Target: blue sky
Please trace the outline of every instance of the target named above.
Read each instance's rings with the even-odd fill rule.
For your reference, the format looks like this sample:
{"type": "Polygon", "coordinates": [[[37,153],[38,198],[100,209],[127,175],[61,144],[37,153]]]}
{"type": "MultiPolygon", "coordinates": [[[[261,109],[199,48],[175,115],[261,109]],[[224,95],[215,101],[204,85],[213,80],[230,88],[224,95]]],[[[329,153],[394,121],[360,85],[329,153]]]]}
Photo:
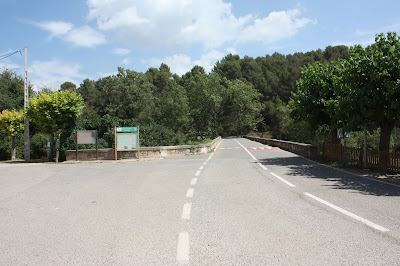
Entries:
{"type": "MultiPolygon", "coordinates": [[[[0,55],[5,54],[28,47],[29,82],[39,89],[45,87],[55,90],[65,81],[71,81],[78,86],[86,78],[96,80],[102,77],[116,73],[118,66],[144,73],[150,67],[159,67],[162,62],[168,64],[173,72],[181,75],[196,65],[201,65],[209,72],[217,60],[230,53],[255,57],[278,52],[284,54],[322,49],[328,46],[343,44],[348,46],[359,44],[365,46],[374,42],[375,33],[391,31],[400,32],[400,1],[341,1],[318,1],[314,0],[286,1],[252,0],[108,0],[69,1],[54,0],[44,1],[0,0],[0,55]]],[[[24,63],[24,59],[19,53],[0,61],[0,68],[10,68],[22,75],[24,63]]]]}

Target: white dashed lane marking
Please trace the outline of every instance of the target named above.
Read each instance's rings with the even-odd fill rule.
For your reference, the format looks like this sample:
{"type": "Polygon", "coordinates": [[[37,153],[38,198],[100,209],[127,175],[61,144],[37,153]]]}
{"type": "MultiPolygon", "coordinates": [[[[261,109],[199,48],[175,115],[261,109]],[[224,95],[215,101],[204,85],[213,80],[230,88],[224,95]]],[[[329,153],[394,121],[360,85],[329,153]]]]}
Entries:
{"type": "Polygon", "coordinates": [[[177,261],[181,263],[188,263],[189,261],[189,234],[186,232],[181,232],[179,235],[178,241],[177,254],[177,261]]]}
{"type": "Polygon", "coordinates": [[[192,203],[185,203],[183,207],[182,215],[182,219],[188,220],[190,219],[190,215],[191,211],[192,203]]]}
{"type": "MultiPolygon", "coordinates": [[[[190,245],[189,238],[189,234],[190,233],[186,232],[179,233],[176,259],[179,265],[184,264],[189,264],[190,253],[189,252],[190,245]]],[[[184,204],[182,212],[182,219],[186,220],[190,220],[192,204],[193,203],[189,202],[184,204]]],[[[208,162],[213,156],[215,151],[210,154],[210,155],[195,174],[196,177],[200,175],[202,171],[208,162]]],[[[192,198],[194,194],[194,188],[190,188],[187,190],[186,197],[188,198],[192,198]]],[[[197,184],[198,178],[193,178],[190,183],[191,187],[197,184]]],[[[219,146],[222,141],[216,146],[215,150],[217,150],[219,146]]]]}
{"type": "Polygon", "coordinates": [[[190,198],[193,197],[194,193],[194,189],[193,188],[189,188],[186,194],[186,197],[190,198]]]}

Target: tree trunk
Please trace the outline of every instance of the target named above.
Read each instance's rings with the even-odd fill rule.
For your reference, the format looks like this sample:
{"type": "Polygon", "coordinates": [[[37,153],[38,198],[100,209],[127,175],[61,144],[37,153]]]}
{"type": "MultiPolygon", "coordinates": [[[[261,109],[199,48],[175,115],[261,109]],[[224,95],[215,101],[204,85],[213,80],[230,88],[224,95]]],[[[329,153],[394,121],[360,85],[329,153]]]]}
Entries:
{"type": "Polygon", "coordinates": [[[15,140],[15,136],[11,136],[11,159],[12,161],[16,159],[16,149],[15,140]]]}
{"type": "Polygon", "coordinates": [[[394,124],[386,123],[380,125],[381,130],[380,135],[379,152],[380,150],[379,157],[379,164],[382,169],[387,170],[389,167],[389,162],[387,154],[389,152],[390,146],[390,139],[391,133],[394,127],[394,124]],[[387,152],[386,154],[384,153],[387,152]]]}
{"type": "Polygon", "coordinates": [[[394,124],[386,123],[380,125],[381,133],[380,131],[380,136],[379,151],[388,151],[389,153],[390,145],[390,139],[391,133],[394,127],[394,124]]]}
{"type": "Polygon", "coordinates": [[[54,130],[49,134],[48,139],[47,154],[48,162],[52,162],[53,161],[53,157],[54,141],[54,130]]]}
{"type": "Polygon", "coordinates": [[[340,140],[337,135],[337,129],[332,129],[331,132],[331,143],[334,144],[341,144],[340,140]]]}

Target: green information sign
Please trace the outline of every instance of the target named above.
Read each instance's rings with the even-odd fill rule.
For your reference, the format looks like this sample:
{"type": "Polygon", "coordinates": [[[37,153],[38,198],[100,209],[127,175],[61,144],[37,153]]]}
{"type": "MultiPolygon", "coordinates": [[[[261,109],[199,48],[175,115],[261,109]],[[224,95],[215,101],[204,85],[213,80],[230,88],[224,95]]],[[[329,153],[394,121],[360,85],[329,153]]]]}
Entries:
{"type": "Polygon", "coordinates": [[[117,127],[116,131],[118,132],[116,133],[125,133],[136,132],[138,131],[137,127],[117,127]]]}
{"type": "Polygon", "coordinates": [[[129,133],[127,134],[117,134],[117,151],[134,151],[138,150],[138,137],[137,133],[129,133]]]}

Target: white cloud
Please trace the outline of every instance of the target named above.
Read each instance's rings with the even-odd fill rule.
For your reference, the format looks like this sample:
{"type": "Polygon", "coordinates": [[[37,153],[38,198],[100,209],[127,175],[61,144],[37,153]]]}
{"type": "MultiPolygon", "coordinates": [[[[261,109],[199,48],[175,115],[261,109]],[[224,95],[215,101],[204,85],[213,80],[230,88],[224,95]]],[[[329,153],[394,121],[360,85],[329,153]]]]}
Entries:
{"type": "Polygon", "coordinates": [[[359,29],[355,30],[355,31],[354,35],[357,36],[358,40],[352,40],[340,41],[336,41],[331,45],[344,45],[349,46],[360,45],[364,47],[365,47],[374,43],[375,43],[375,38],[376,34],[384,33],[385,34],[389,31],[399,32],[400,24],[391,24],[377,29],[373,29],[363,30],[359,29]]]}
{"type": "Polygon", "coordinates": [[[122,61],[122,64],[125,65],[129,65],[131,62],[132,61],[128,58],[124,58],[122,61]]]}
{"type": "Polygon", "coordinates": [[[202,55],[200,59],[194,61],[194,65],[198,65],[203,67],[204,68],[206,72],[210,72],[214,66],[217,60],[221,60],[224,55],[224,53],[214,50],[212,51],[211,51],[206,54],[202,55]]]}
{"type": "Polygon", "coordinates": [[[50,34],[50,38],[54,38],[53,37],[67,34],[73,27],[73,24],[65,22],[59,21],[47,21],[43,22],[39,22],[35,23],[34,21],[33,25],[35,25],[49,32],[50,34]]]}
{"type": "Polygon", "coordinates": [[[235,48],[231,47],[230,47],[226,49],[227,52],[233,54],[233,55],[238,54],[237,50],[235,48]]]}
{"type": "Polygon", "coordinates": [[[367,39],[361,40],[361,39],[357,41],[353,40],[349,41],[336,41],[332,43],[332,46],[344,45],[349,47],[357,45],[361,45],[361,46],[365,47],[374,43],[375,43],[375,39],[373,38],[369,38],[367,39]]]}
{"type": "Polygon", "coordinates": [[[175,73],[179,75],[183,75],[184,74],[188,71],[194,66],[190,56],[182,54],[174,54],[176,55],[166,57],[162,59],[156,58],[152,58],[149,60],[142,60],[142,63],[149,66],[150,67],[157,67],[157,68],[163,63],[167,64],[170,68],[172,73],[175,73]]]}
{"type": "Polygon", "coordinates": [[[36,26],[49,32],[50,34],[49,38],[57,37],[63,40],[71,43],[76,46],[82,47],[86,47],[90,48],[98,45],[106,43],[106,39],[102,33],[95,30],[87,25],[81,27],[75,28],[73,24],[65,22],[59,21],[46,21],[44,22],[33,22],[32,24],[36,26]]]}
{"type": "Polygon", "coordinates": [[[82,27],[71,30],[70,32],[63,37],[63,39],[72,43],[77,46],[87,47],[90,48],[98,45],[103,44],[106,42],[104,35],[92,29],[91,27],[87,26],[82,26],[82,27]]]}
{"type": "Polygon", "coordinates": [[[116,48],[112,50],[112,53],[119,55],[126,55],[130,53],[131,51],[131,50],[124,48],[116,48]]]}
{"type": "Polygon", "coordinates": [[[79,85],[81,81],[86,77],[81,74],[81,64],[64,62],[54,59],[50,61],[33,61],[28,70],[29,81],[38,88],[42,88],[46,87],[52,90],[58,90],[61,84],[67,81],[69,81],[75,84],[79,85]]]}
{"type": "Polygon", "coordinates": [[[294,35],[302,28],[308,24],[313,22],[312,20],[304,17],[300,17],[301,13],[299,9],[294,9],[286,11],[272,12],[266,17],[262,19],[256,19],[253,24],[245,28],[240,36],[239,41],[260,41],[266,43],[270,43],[285,39],[294,35]]]}
{"type": "Polygon", "coordinates": [[[203,55],[197,60],[193,60],[190,56],[183,54],[177,54],[163,58],[163,59],[156,58],[152,58],[148,60],[142,60],[143,64],[150,67],[159,67],[163,63],[167,64],[170,68],[172,73],[175,73],[179,75],[182,75],[189,71],[196,65],[202,66],[206,72],[210,72],[217,60],[221,59],[224,55],[223,53],[215,50],[213,50],[203,55]]]}
{"type": "Polygon", "coordinates": [[[376,34],[382,33],[386,34],[386,32],[391,31],[393,31],[398,32],[400,28],[400,24],[390,24],[392,25],[387,25],[379,28],[364,30],[358,29],[355,31],[355,35],[362,37],[371,37],[371,36],[375,37],[376,34]]]}
{"type": "Polygon", "coordinates": [[[259,41],[267,43],[278,41],[292,36],[313,21],[303,16],[299,8],[285,11],[272,12],[266,17],[257,17],[252,14],[237,16],[233,13],[231,4],[220,0],[151,0],[147,1],[137,0],[88,0],[87,4],[89,9],[88,20],[95,20],[100,30],[108,31],[115,33],[115,37],[131,45],[144,48],[163,47],[175,48],[194,43],[199,43],[209,50],[230,42],[242,41],[240,42],[259,41]]]}
{"type": "Polygon", "coordinates": [[[13,70],[18,69],[22,68],[20,67],[22,66],[8,61],[6,62],[4,62],[0,61],[0,72],[4,70],[5,69],[13,70]]]}

